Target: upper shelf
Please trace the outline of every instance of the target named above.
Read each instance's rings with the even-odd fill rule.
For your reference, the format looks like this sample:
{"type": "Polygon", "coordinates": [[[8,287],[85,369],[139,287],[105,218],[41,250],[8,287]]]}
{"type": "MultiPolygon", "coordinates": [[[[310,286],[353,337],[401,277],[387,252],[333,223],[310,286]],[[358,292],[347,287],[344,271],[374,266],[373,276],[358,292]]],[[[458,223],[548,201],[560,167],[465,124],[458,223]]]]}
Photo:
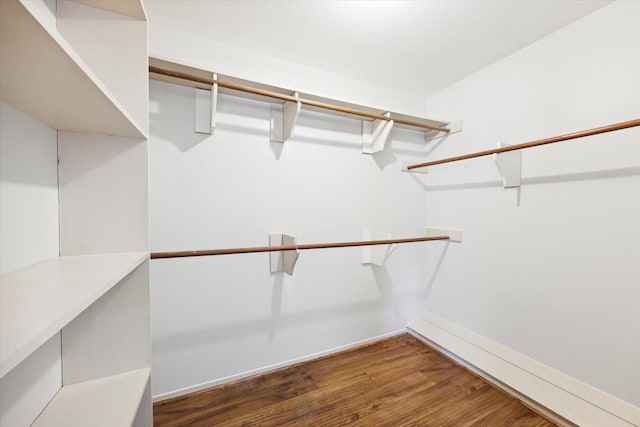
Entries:
{"type": "Polygon", "coordinates": [[[58,130],[146,138],[146,129],[138,123],[76,52],[56,28],[56,19],[43,3],[20,0],[1,0],[0,5],[0,99],[53,128],[58,130]]]}
{"type": "MultiPolygon", "coordinates": [[[[319,104],[327,104],[347,110],[352,110],[380,116],[389,115],[390,119],[394,119],[394,127],[417,129],[430,133],[439,134],[437,130],[426,129],[419,127],[423,125],[435,127],[446,127],[451,122],[440,120],[423,118],[341,101],[279,87],[272,86],[249,81],[225,75],[217,74],[216,81],[222,82],[217,92],[229,94],[262,101],[282,103],[283,101],[270,96],[238,90],[231,88],[224,87],[222,83],[247,87],[253,89],[291,97],[294,92],[298,94],[297,97],[319,104]],[[402,123],[402,121],[414,123],[418,126],[402,123]]],[[[165,59],[152,57],[148,59],[150,66],[187,74],[211,80],[213,72],[173,62],[165,59]]],[[[193,81],[151,72],[150,76],[154,79],[187,86],[210,90],[210,84],[193,81]]],[[[331,114],[352,117],[357,117],[368,121],[373,120],[358,114],[331,110],[331,114]]],[[[305,109],[325,112],[330,111],[325,107],[311,105],[305,105],[305,109]]]]}
{"type": "Polygon", "coordinates": [[[140,0],[73,0],[74,2],[79,3],[96,8],[101,9],[142,20],[146,20],[146,14],[143,6],[140,0]]]}
{"type": "Polygon", "coordinates": [[[61,329],[143,262],[149,255],[145,252],[124,253],[59,257],[21,269],[0,276],[0,377],[5,375],[47,340],[61,329]]]}

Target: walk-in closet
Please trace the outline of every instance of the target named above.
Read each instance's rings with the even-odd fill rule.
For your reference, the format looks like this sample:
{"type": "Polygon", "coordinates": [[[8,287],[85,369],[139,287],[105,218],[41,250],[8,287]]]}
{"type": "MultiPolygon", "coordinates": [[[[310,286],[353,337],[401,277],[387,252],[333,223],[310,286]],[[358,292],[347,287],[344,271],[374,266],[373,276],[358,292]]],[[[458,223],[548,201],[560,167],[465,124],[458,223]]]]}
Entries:
{"type": "Polygon", "coordinates": [[[640,0],[421,1],[131,0],[0,0],[0,427],[49,426],[366,426],[391,425],[640,426],[640,0]]]}

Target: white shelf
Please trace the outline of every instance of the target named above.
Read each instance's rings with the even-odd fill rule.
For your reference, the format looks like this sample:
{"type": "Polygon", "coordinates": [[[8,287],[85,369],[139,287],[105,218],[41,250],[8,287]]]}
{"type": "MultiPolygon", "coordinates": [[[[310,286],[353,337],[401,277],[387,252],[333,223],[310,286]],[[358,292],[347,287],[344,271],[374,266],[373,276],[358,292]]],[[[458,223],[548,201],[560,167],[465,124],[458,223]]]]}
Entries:
{"type": "MultiPolygon", "coordinates": [[[[363,105],[351,103],[302,92],[298,92],[298,97],[309,100],[355,110],[382,115],[389,113],[392,118],[410,121],[424,125],[447,127],[450,122],[437,119],[412,116],[401,113],[363,105]]],[[[207,78],[211,78],[213,71],[205,70],[185,64],[181,64],[165,58],[155,57],[149,57],[149,65],[207,78]]],[[[286,95],[292,95],[295,90],[263,84],[226,75],[216,74],[218,81],[237,84],[286,95]]],[[[161,81],[208,90],[212,89],[210,85],[153,73],[149,73],[149,78],[161,81]]],[[[274,103],[283,103],[267,96],[253,94],[225,88],[219,88],[218,93],[240,96],[245,98],[274,103]]],[[[367,121],[374,120],[347,113],[329,110],[322,108],[305,105],[303,109],[317,111],[329,114],[360,119],[367,121]]],[[[424,128],[394,122],[394,127],[425,131],[427,133],[438,133],[424,128]]]]}
{"type": "Polygon", "coordinates": [[[6,374],[35,350],[119,282],[145,260],[149,254],[145,252],[124,253],[60,257],[40,263],[0,276],[0,378],[6,374]]]}
{"type": "Polygon", "coordinates": [[[150,367],[62,387],[44,410],[31,426],[36,427],[71,426],[114,427],[127,427],[133,424],[141,401],[150,376],[150,367]]]}
{"type": "Polygon", "coordinates": [[[122,105],[109,91],[57,30],[55,16],[42,3],[14,0],[1,0],[0,5],[0,92],[2,100],[57,130],[146,138],[146,130],[136,122],[122,105]]]}
{"type": "Polygon", "coordinates": [[[74,2],[100,9],[142,20],[146,20],[146,14],[143,6],[141,0],[73,0],[74,2]]]}

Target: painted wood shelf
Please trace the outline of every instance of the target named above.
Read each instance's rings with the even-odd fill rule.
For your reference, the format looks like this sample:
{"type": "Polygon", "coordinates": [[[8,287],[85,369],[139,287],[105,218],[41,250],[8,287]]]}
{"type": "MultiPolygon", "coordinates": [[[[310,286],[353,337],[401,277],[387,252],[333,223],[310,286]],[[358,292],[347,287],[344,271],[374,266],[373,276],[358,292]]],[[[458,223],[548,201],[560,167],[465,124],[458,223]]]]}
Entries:
{"type": "MultiPolygon", "coordinates": [[[[245,86],[289,96],[297,93],[298,97],[313,101],[374,114],[383,115],[388,114],[396,120],[393,124],[394,127],[425,131],[431,137],[437,136],[441,132],[421,128],[397,122],[398,119],[426,125],[441,127],[447,127],[451,122],[443,120],[418,117],[372,107],[342,101],[280,87],[271,86],[226,75],[216,74],[216,79],[220,81],[245,86]]],[[[166,58],[150,57],[148,65],[211,79],[215,72],[175,62],[166,58]]],[[[161,81],[207,90],[211,90],[211,85],[154,73],[150,73],[150,78],[161,81]]],[[[244,92],[232,89],[220,87],[217,92],[266,102],[281,104],[283,102],[266,96],[244,92]]],[[[361,119],[365,121],[373,121],[372,119],[344,112],[332,111],[322,108],[305,105],[304,109],[328,114],[361,119]]]]}
{"type": "Polygon", "coordinates": [[[142,20],[146,20],[146,14],[143,6],[140,0],[73,0],[74,2],[86,5],[92,7],[104,10],[142,20]]]}
{"type": "MultiPolygon", "coordinates": [[[[144,138],[148,138],[145,128],[135,121],[127,110],[100,80],[56,28],[56,16],[44,3],[21,0],[1,0],[0,5],[0,98],[17,109],[58,130],[144,138]]],[[[132,8],[127,0],[127,9],[132,8]]],[[[118,4],[112,0],[110,4],[118,4]]]]}
{"type": "Polygon", "coordinates": [[[120,281],[148,258],[148,253],[143,252],[123,253],[59,257],[8,273],[0,276],[0,377],[2,377],[120,281]]]}
{"type": "Polygon", "coordinates": [[[128,427],[133,425],[150,376],[150,368],[144,368],[62,387],[32,425],[34,427],[79,426],[106,427],[128,427]]]}

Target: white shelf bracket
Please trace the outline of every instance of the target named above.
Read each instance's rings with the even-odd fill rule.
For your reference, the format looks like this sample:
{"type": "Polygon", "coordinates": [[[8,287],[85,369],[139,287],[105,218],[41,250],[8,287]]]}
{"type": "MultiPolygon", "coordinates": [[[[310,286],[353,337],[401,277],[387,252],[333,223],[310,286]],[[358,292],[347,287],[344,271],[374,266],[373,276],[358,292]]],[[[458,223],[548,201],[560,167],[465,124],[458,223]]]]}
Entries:
{"type": "MultiPolygon", "coordinates": [[[[394,124],[393,120],[385,120],[380,119],[372,121],[362,120],[362,152],[365,154],[371,154],[382,151],[388,141],[394,124]]],[[[390,112],[383,114],[387,117],[391,116],[390,112]]]]}
{"type": "MultiPolygon", "coordinates": [[[[362,264],[370,264],[379,266],[383,266],[386,260],[396,247],[396,244],[388,244],[390,245],[385,245],[363,246],[362,255],[362,264]]],[[[392,238],[392,233],[374,231],[363,229],[363,240],[387,240],[392,238]]]]}
{"type": "MultiPolygon", "coordinates": [[[[283,272],[289,275],[292,275],[296,263],[299,256],[299,250],[294,250],[282,251],[274,252],[270,252],[270,273],[283,272]]],[[[269,234],[269,246],[296,245],[296,237],[278,233],[278,234],[269,234]]]]}
{"type": "MultiPolygon", "coordinates": [[[[292,137],[301,108],[301,102],[290,102],[288,101],[283,104],[271,104],[270,112],[271,116],[270,127],[270,136],[272,142],[286,142],[292,137]]],[[[299,97],[298,91],[293,94],[295,98],[299,97]]]]}
{"type": "MultiPolygon", "coordinates": [[[[218,85],[216,82],[210,90],[196,88],[195,99],[195,133],[213,134],[216,124],[216,117],[218,94],[218,85]]],[[[217,74],[213,73],[212,79],[217,80],[217,74]]]]}
{"type": "MultiPolygon", "coordinates": [[[[216,83],[212,86],[211,95],[211,125],[212,133],[215,128],[216,124],[217,105],[218,101],[218,84],[216,83]]],[[[217,77],[218,77],[216,73],[213,74],[213,79],[217,81],[217,77]]]]}
{"type": "Polygon", "coordinates": [[[451,122],[443,126],[449,129],[449,132],[442,132],[431,130],[427,130],[425,133],[425,142],[427,142],[453,134],[462,131],[463,127],[463,120],[458,120],[460,121],[451,122]]]}
{"type": "Polygon", "coordinates": [[[458,242],[462,242],[462,230],[460,229],[438,228],[434,227],[425,227],[425,237],[449,236],[449,241],[458,242]]]}
{"type": "MultiPolygon", "coordinates": [[[[503,186],[505,188],[521,187],[521,174],[522,150],[515,150],[502,153],[494,154],[494,160],[502,176],[503,186]]],[[[504,147],[508,144],[500,144],[499,147],[504,147]]]]}

